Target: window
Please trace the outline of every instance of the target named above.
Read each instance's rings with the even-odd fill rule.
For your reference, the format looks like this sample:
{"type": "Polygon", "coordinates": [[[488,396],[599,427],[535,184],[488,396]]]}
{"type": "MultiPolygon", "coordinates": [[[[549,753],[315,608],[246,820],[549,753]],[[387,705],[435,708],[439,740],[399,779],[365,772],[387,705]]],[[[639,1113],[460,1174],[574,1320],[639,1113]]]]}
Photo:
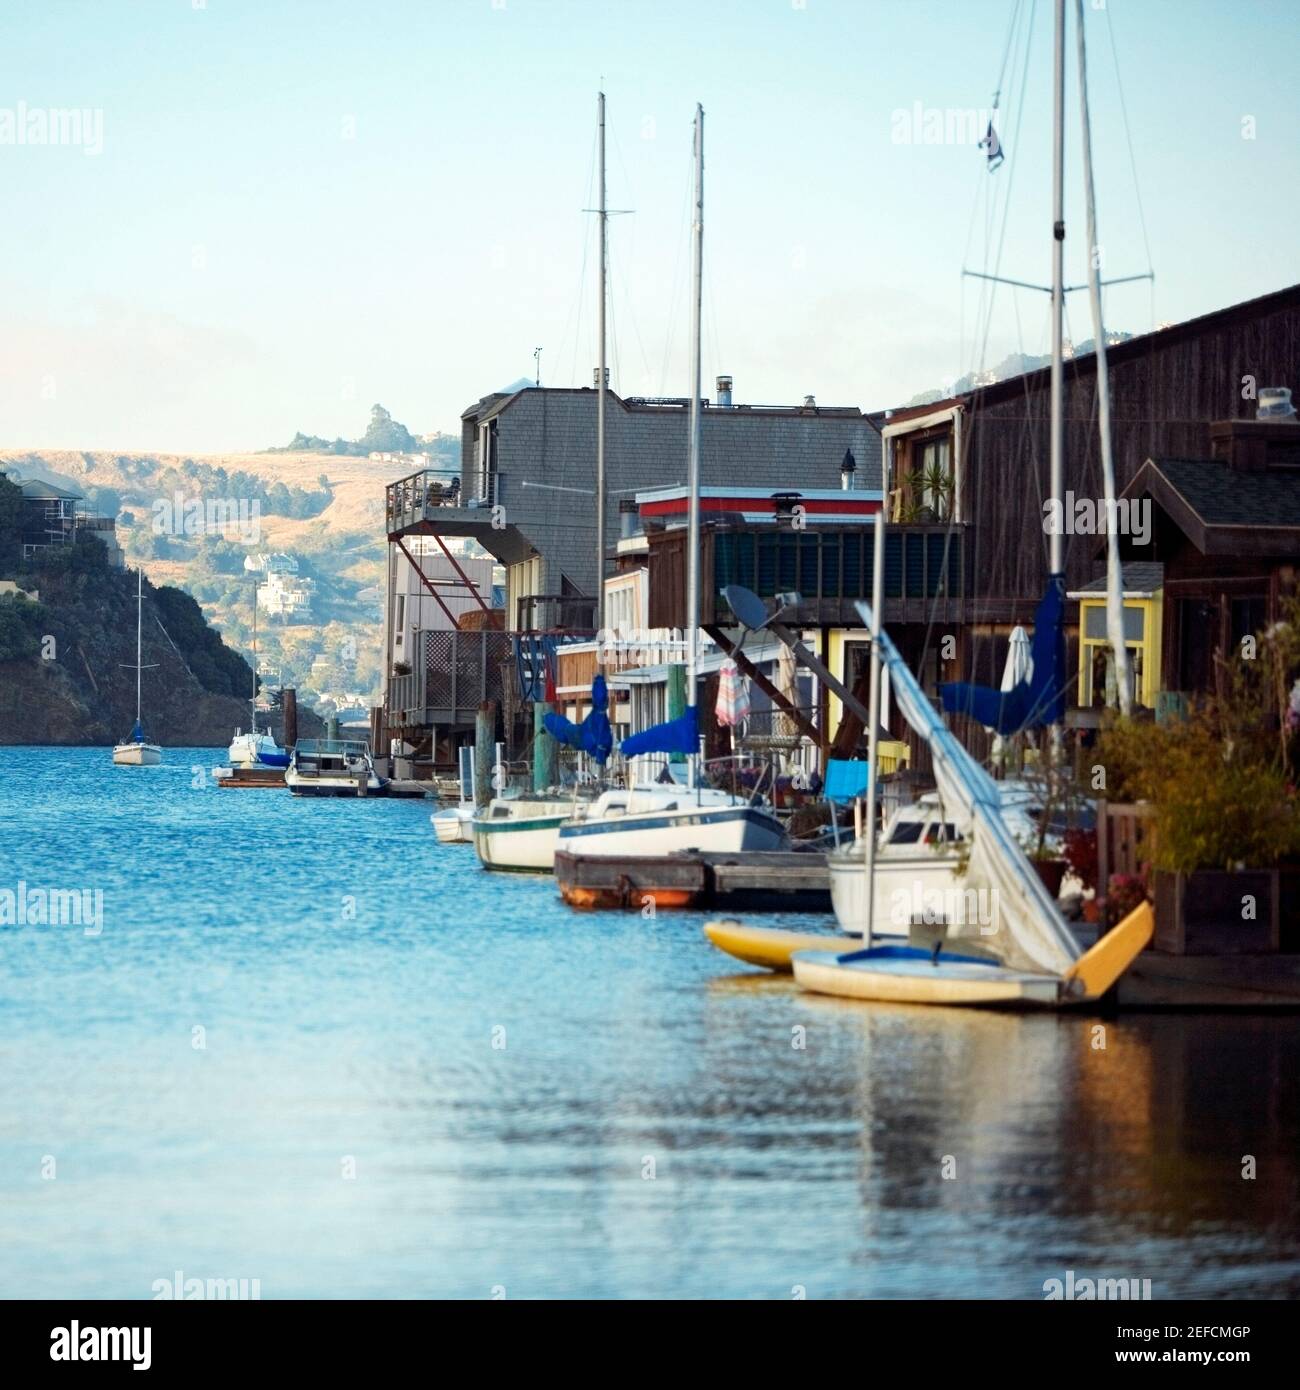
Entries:
{"type": "Polygon", "coordinates": [[[953,495],[953,481],[950,437],[945,436],[920,443],[912,478],[914,500],[922,515],[937,521],[947,520],[951,514],[953,495]]]}
{"type": "Polygon", "coordinates": [[[926,827],[923,821],[903,821],[895,826],[889,837],[889,844],[914,844],[920,842],[922,830],[926,827]]]}

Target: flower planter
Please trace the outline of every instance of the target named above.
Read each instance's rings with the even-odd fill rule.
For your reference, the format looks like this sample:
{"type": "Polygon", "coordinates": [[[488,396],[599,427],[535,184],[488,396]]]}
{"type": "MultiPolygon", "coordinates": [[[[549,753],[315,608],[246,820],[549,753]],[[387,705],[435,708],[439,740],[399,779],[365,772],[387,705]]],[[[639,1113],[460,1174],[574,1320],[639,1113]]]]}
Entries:
{"type": "Polygon", "coordinates": [[[1154,949],[1178,955],[1220,955],[1276,952],[1279,948],[1280,877],[1277,870],[1249,870],[1237,871],[1199,870],[1189,874],[1155,871],[1154,884],[1156,926],[1154,949]]]}

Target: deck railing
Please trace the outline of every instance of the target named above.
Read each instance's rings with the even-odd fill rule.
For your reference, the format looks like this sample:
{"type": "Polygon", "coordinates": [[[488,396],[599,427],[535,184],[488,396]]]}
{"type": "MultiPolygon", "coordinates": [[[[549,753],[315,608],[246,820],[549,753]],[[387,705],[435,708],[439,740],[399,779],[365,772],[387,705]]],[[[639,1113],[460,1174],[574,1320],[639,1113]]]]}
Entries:
{"type": "Polygon", "coordinates": [[[386,512],[387,528],[390,533],[435,515],[443,508],[475,509],[492,507],[500,500],[503,477],[494,471],[485,476],[474,474],[463,476],[460,467],[425,468],[386,486],[386,512]]]}

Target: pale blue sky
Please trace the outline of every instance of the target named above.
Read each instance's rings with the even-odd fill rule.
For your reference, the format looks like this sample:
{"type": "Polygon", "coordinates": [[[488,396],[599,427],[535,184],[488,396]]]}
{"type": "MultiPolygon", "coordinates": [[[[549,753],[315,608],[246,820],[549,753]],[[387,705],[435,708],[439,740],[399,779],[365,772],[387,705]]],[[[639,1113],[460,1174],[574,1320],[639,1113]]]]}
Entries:
{"type": "MultiPolygon", "coordinates": [[[[539,344],[545,384],[590,384],[594,352],[594,255],[590,249],[595,93],[603,80],[609,103],[609,204],[636,211],[611,223],[615,387],[627,395],[685,393],[690,123],[696,99],[707,109],[705,377],[731,372],[738,400],[888,406],[977,366],[977,289],[960,279],[962,263],[984,264],[983,199],[1014,184],[1001,272],[1038,282],[1047,278],[1050,3],[1037,0],[1022,129],[1016,134],[1020,60],[1009,62],[998,126],[1010,158],[991,178],[971,145],[899,143],[896,111],[988,108],[1016,0],[497,0],[128,0],[51,0],[6,7],[0,22],[0,141],[5,110],[76,106],[103,110],[103,150],[0,143],[0,446],[204,451],[261,448],[303,431],[356,436],[376,399],[416,431],[455,428],[460,409],[483,393],[530,373],[539,344]]],[[[1298,281],[1300,93],[1296,59],[1300,3],[1272,0],[1087,0],[1101,240],[1108,275],[1147,269],[1109,39],[1113,24],[1157,283],[1109,292],[1110,326],[1141,330],[1298,281]]],[[[998,292],[985,358],[1045,347],[1046,296],[998,292]]],[[[1071,47],[1068,278],[1083,279],[1083,231],[1071,47]]],[[[1071,296],[1074,336],[1089,337],[1086,295],[1071,296]]]]}

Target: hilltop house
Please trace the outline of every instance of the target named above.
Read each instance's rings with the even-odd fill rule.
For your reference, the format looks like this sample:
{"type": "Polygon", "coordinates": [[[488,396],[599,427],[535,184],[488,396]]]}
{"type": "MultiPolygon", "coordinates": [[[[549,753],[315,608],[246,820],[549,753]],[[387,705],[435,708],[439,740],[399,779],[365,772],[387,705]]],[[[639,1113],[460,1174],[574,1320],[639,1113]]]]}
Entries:
{"type": "Polygon", "coordinates": [[[73,544],[79,536],[92,535],[104,544],[111,564],[122,567],[125,559],[116,537],[116,520],[86,509],[83,496],[39,479],[23,479],[14,467],[0,470],[22,493],[21,543],[23,560],[30,559],[44,551],[73,544]]]}

